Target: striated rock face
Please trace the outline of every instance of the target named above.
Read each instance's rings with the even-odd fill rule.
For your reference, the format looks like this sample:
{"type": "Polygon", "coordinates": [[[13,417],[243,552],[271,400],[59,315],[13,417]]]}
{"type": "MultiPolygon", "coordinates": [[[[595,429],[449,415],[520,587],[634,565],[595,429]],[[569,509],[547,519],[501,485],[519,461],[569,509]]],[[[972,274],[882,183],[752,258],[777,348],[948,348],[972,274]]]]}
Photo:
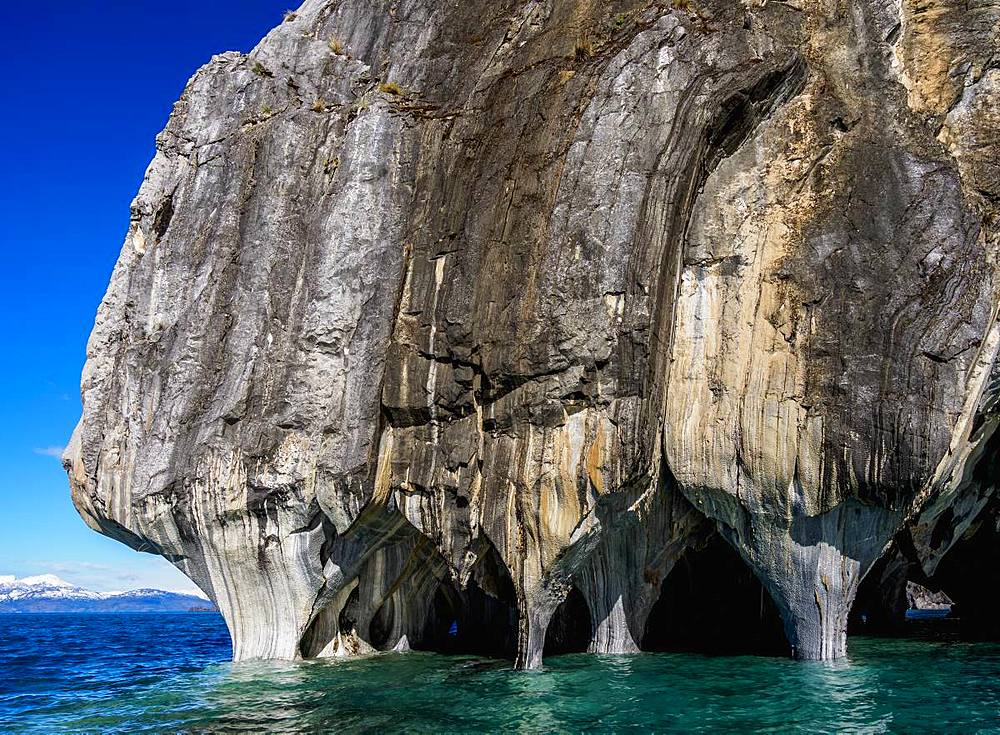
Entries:
{"type": "Polygon", "coordinates": [[[171,117],[132,210],[130,230],[90,340],[83,380],[84,414],[65,457],[75,504],[92,528],[172,561],[216,601],[231,629],[236,659],[314,657],[422,647],[512,655],[521,667],[538,666],[546,647],[610,653],[636,651],[677,561],[715,536],[728,542],[770,595],[796,657],[833,658],[844,654],[846,619],[860,581],[904,526],[928,575],[991,500],[1000,420],[996,264],[1000,191],[1000,4],[927,2],[575,1],[310,0],[248,55],[219,55],[194,76],[171,117]]]}

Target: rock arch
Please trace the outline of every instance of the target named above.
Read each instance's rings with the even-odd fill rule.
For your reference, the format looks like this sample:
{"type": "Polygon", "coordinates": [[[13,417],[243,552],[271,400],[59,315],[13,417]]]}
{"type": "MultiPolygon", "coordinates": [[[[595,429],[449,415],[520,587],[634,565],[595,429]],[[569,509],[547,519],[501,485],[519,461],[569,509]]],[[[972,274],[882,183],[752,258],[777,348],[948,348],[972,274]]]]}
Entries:
{"type": "Polygon", "coordinates": [[[697,546],[686,551],[663,581],[660,594],[649,615],[642,641],[643,651],[681,651],[718,654],[790,655],[790,647],[777,606],[754,573],[742,560],[736,551],[719,534],[714,534],[697,546]]]}

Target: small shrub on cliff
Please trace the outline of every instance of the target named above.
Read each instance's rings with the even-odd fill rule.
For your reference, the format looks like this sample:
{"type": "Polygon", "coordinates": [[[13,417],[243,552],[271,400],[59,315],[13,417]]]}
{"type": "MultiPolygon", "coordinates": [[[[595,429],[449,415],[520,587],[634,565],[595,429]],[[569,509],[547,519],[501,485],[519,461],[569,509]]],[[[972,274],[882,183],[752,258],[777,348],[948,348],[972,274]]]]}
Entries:
{"type": "Polygon", "coordinates": [[[587,59],[593,57],[595,53],[595,49],[592,41],[588,35],[585,35],[577,39],[575,46],[574,53],[576,59],[581,60],[587,59]]]}
{"type": "Polygon", "coordinates": [[[255,74],[261,77],[272,77],[273,75],[261,62],[257,61],[252,65],[251,71],[255,74]]]}
{"type": "Polygon", "coordinates": [[[397,96],[403,96],[403,91],[399,84],[392,82],[381,82],[378,88],[381,93],[397,96]]]}
{"type": "Polygon", "coordinates": [[[673,9],[689,13],[695,13],[695,3],[691,0],[671,0],[671,5],[673,9]]]}
{"type": "Polygon", "coordinates": [[[329,47],[332,53],[336,55],[344,55],[345,51],[345,47],[343,43],[338,39],[334,38],[329,41],[329,47]]]}
{"type": "Polygon", "coordinates": [[[297,13],[291,10],[285,12],[283,19],[283,22],[289,22],[293,21],[298,17],[297,13]]]}
{"type": "Polygon", "coordinates": [[[320,98],[315,100],[311,107],[314,112],[321,113],[326,111],[327,107],[326,101],[320,98]]]}
{"type": "Polygon", "coordinates": [[[273,108],[269,105],[264,105],[261,109],[261,114],[266,117],[271,116],[274,112],[273,108]]]}

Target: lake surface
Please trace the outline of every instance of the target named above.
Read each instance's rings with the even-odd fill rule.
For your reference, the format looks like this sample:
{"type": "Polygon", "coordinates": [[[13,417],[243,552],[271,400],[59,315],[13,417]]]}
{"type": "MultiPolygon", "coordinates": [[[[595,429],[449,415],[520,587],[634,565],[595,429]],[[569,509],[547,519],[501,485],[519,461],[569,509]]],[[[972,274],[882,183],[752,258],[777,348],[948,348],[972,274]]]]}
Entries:
{"type": "Polygon", "coordinates": [[[567,656],[548,659],[544,672],[514,673],[505,662],[419,653],[353,661],[231,665],[228,633],[218,614],[0,615],[0,732],[129,732],[356,731],[465,732],[479,731],[566,732],[586,731],[761,732],[1000,732],[1000,645],[851,638],[848,661],[828,664],[750,657],[707,657],[685,654],[646,654],[630,657],[567,656]]]}

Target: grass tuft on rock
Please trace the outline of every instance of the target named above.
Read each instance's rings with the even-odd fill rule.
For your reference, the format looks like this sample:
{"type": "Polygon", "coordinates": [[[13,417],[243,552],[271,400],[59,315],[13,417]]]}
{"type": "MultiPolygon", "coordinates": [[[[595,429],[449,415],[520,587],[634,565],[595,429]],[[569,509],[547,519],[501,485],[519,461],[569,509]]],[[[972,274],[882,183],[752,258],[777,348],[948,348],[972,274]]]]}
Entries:
{"type": "Polygon", "coordinates": [[[404,92],[400,85],[395,82],[383,82],[379,84],[378,88],[381,93],[396,96],[403,96],[404,92]]]}
{"type": "Polygon", "coordinates": [[[584,35],[577,39],[574,50],[574,55],[577,60],[585,60],[593,57],[595,53],[595,47],[589,35],[584,35]]]}

